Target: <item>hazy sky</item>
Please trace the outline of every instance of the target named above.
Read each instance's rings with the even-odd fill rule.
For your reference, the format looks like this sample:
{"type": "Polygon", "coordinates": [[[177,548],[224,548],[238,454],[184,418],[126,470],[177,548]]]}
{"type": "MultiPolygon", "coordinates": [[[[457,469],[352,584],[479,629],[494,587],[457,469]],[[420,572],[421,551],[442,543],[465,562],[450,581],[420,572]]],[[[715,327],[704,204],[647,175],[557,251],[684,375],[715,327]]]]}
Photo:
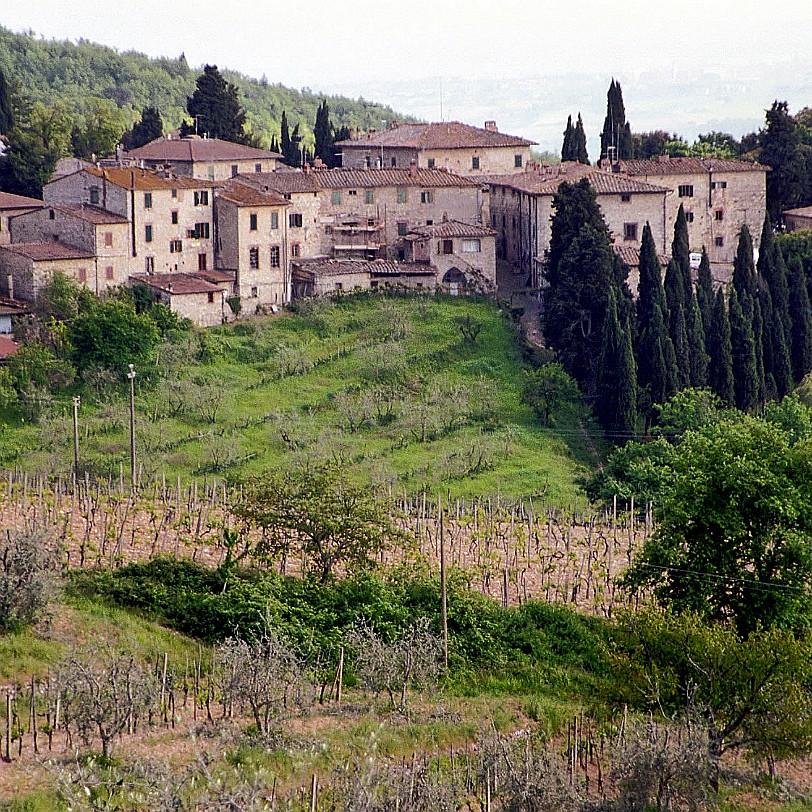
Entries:
{"type": "Polygon", "coordinates": [[[809,62],[808,40],[812,26],[811,0],[783,0],[767,7],[762,0],[620,0],[614,3],[593,0],[413,0],[406,2],[360,0],[262,3],[243,0],[137,0],[112,3],[108,0],[3,0],[0,24],[15,31],[30,30],[47,38],[72,39],[84,38],[125,50],[138,50],[153,56],[176,56],[184,51],[191,66],[213,63],[294,87],[308,86],[328,93],[334,83],[375,77],[382,79],[463,76],[529,77],[572,69],[613,73],[690,65],[729,68],[768,63],[809,62]]]}

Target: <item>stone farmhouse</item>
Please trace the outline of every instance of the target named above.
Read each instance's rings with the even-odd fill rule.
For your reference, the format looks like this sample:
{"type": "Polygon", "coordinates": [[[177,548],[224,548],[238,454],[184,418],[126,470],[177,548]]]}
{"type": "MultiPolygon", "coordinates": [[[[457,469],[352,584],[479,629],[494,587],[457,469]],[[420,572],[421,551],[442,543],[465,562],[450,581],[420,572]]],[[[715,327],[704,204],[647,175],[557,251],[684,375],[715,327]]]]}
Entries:
{"type": "Polygon", "coordinates": [[[141,147],[122,153],[121,160],[122,164],[158,170],[166,170],[181,176],[218,181],[233,177],[239,174],[269,172],[276,170],[282,158],[280,154],[219,139],[198,136],[176,137],[171,135],[154,140],[141,147]]]}
{"type": "Polygon", "coordinates": [[[407,288],[431,290],[436,286],[437,274],[435,269],[425,263],[395,262],[381,259],[371,260],[322,258],[293,260],[291,265],[292,287],[292,299],[326,295],[344,291],[396,288],[407,288]]]}
{"type": "Polygon", "coordinates": [[[812,206],[807,206],[783,211],[784,221],[787,231],[804,230],[812,229],[812,206]]]}
{"type": "Polygon", "coordinates": [[[729,279],[738,241],[737,236],[743,225],[747,225],[757,249],[766,210],[766,179],[767,165],[730,159],[661,156],[653,159],[621,161],[613,165],[601,164],[629,177],[667,188],[670,192],[666,199],[666,223],[672,229],[680,205],[683,205],[688,223],[691,251],[698,252],[706,248],[714,276],[719,279],[729,279]]]}
{"type": "Polygon", "coordinates": [[[575,162],[565,162],[554,167],[531,165],[521,174],[489,177],[491,225],[496,232],[496,257],[510,263],[516,272],[525,276],[534,288],[541,284],[546,251],[550,242],[553,197],[563,182],[575,183],[586,177],[597,194],[597,200],[616,246],[624,246],[639,249],[643,226],[649,222],[657,249],[664,253],[670,242],[666,199],[669,193],[666,188],[631,177],[575,162]]]}
{"type": "Polygon", "coordinates": [[[0,191],[0,245],[8,244],[11,240],[10,233],[10,219],[19,214],[36,210],[42,206],[42,201],[35,199],[0,191]]]}
{"type": "Polygon", "coordinates": [[[16,243],[0,246],[0,291],[11,300],[33,301],[53,274],[59,272],[77,281],[83,278],[87,279],[90,269],[94,267],[95,258],[90,252],[54,240],[45,240],[37,242],[16,243]]]}
{"type": "Polygon", "coordinates": [[[189,319],[199,326],[206,327],[220,325],[229,319],[231,310],[226,301],[231,292],[233,282],[230,277],[224,277],[209,273],[195,274],[180,272],[144,274],[133,275],[130,279],[131,283],[144,284],[150,289],[153,300],[165,305],[182,317],[189,319]]]}
{"type": "Polygon", "coordinates": [[[459,175],[478,176],[522,172],[530,159],[530,148],[537,142],[499,132],[495,121],[486,121],[483,129],[458,122],[444,122],[424,124],[400,124],[393,122],[388,130],[370,132],[336,143],[342,152],[342,166],[346,168],[408,168],[413,162],[418,168],[444,169],[459,175]]]}

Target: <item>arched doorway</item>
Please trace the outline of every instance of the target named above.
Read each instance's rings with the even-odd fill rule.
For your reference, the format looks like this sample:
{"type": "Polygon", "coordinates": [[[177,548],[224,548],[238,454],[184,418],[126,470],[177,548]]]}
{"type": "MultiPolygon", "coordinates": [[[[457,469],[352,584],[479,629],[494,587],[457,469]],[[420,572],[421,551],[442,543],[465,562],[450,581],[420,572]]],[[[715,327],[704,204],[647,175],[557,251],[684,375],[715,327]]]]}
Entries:
{"type": "Polygon", "coordinates": [[[450,295],[455,296],[465,292],[466,284],[466,280],[464,275],[457,267],[452,267],[443,275],[442,284],[448,288],[450,295]]]}

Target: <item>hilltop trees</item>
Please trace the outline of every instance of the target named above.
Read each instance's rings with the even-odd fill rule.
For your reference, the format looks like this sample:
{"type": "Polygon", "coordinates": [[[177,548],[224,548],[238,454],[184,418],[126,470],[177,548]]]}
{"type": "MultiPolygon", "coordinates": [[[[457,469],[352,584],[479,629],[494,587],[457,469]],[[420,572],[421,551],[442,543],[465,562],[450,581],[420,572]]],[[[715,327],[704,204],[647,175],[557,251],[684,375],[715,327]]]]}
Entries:
{"type": "Polygon", "coordinates": [[[140,147],[162,136],[163,132],[163,120],[157,108],[153,107],[145,107],[142,112],[140,120],[134,124],[132,130],[125,133],[123,137],[124,145],[127,150],[132,150],[140,147]]]}
{"type": "Polygon", "coordinates": [[[601,156],[620,160],[632,158],[634,153],[634,147],[630,125],[626,119],[625,108],[620,83],[612,79],[607,95],[607,111],[601,135],[601,156]]]}
{"type": "Polygon", "coordinates": [[[569,161],[579,162],[585,164],[589,164],[586,141],[586,137],[580,112],[579,112],[576,125],[573,127],[571,116],[568,116],[567,124],[565,129],[561,155],[562,162],[569,161]]]}

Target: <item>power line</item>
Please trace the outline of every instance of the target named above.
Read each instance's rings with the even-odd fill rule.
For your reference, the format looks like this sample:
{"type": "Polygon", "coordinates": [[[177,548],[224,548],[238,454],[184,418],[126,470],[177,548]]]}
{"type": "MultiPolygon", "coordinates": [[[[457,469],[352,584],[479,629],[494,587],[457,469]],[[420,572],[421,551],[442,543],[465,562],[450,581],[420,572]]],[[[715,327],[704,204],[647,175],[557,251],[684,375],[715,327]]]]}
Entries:
{"type": "Polygon", "coordinates": [[[637,563],[632,566],[652,570],[659,572],[665,571],[678,573],[692,577],[696,580],[702,580],[720,582],[731,582],[744,584],[752,588],[768,591],[774,589],[795,591],[805,593],[812,593],[812,589],[806,586],[796,586],[788,584],[761,581],[700,571],[668,566],[659,566],[641,563],[637,563]]]}

